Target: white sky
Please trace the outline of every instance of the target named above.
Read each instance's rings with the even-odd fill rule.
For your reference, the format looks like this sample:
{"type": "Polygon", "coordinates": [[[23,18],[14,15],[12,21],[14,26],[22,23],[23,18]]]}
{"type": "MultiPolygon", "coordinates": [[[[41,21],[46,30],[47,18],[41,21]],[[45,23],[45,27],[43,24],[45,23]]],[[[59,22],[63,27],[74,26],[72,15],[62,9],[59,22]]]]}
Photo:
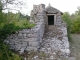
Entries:
{"type": "MultiPolygon", "coordinates": [[[[80,0],[19,0],[25,3],[23,4],[27,4],[21,9],[21,11],[23,14],[27,14],[30,15],[30,11],[33,9],[33,5],[36,4],[36,5],[41,4],[41,3],[46,5],[47,6],[48,6],[50,2],[51,6],[56,8],[63,12],[64,12],[68,11],[71,15],[73,13],[78,9],[76,8],[80,6],[80,0]]],[[[16,8],[18,7],[13,7],[16,8]]],[[[9,5],[9,7],[10,7],[10,6],[9,5]]]]}
{"type": "Polygon", "coordinates": [[[33,8],[33,4],[38,4],[36,5],[43,3],[41,4],[46,4],[44,5],[48,6],[50,2],[51,6],[56,8],[63,12],[64,12],[68,11],[70,14],[75,12],[76,11],[78,6],[80,6],[80,0],[27,0],[27,11],[25,8],[24,12],[28,14],[29,14],[32,8],[33,8]]]}

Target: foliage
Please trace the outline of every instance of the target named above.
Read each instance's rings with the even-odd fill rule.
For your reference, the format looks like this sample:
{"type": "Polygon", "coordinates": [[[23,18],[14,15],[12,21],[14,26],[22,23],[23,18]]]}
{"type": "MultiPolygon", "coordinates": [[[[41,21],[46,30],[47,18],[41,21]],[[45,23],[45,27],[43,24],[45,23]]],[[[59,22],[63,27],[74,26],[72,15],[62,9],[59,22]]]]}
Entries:
{"type": "MultiPolygon", "coordinates": [[[[11,50],[9,50],[9,47],[3,43],[4,39],[10,34],[15,33],[15,31],[26,28],[30,28],[34,26],[36,24],[30,24],[29,21],[25,20],[25,19],[17,21],[19,20],[18,19],[13,17],[17,14],[14,15],[10,15],[14,18],[12,18],[9,16],[8,15],[5,23],[5,21],[3,22],[1,21],[2,26],[3,25],[1,29],[0,30],[0,59],[3,60],[21,60],[21,58],[17,55],[14,54],[12,57],[13,52],[12,54],[11,50]],[[15,19],[15,20],[14,21],[14,19],[15,19]],[[5,56],[7,57],[4,57],[5,56]]],[[[0,26],[1,26],[1,25],[0,24],[0,26]]]]}
{"type": "Polygon", "coordinates": [[[80,33],[80,8],[79,6],[77,11],[75,11],[75,13],[70,15],[68,12],[65,12],[63,15],[63,20],[67,23],[68,27],[67,25],[68,29],[68,36],[70,40],[71,38],[70,37],[70,33],[80,33]]]}
{"type": "Polygon", "coordinates": [[[20,27],[16,26],[13,24],[5,24],[4,26],[0,31],[0,38],[5,39],[7,36],[8,35],[12,33],[16,33],[14,32],[20,29],[20,27]]]}
{"type": "Polygon", "coordinates": [[[71,21],[70,14],[68,12],[64,12],[63,16],[62,16],[64,21],[68,24],[67,25],[68,37],[69,41],[71,41],[71,37],[70,32],[71,28],[70,30],[71,25],[71,21]]]}
{"type": "MultiPolygon", "coordinates": [[[[7,45],[3,42],[6,37],[10,34],[15,33],[15,31],[25,28],[30,28],[34,26],[36,24],[31,24],[30,25],[29,20],[27,20],[26,16],[21,15],[24,17],[21,17],[20,13],[18,13],[14,14],[10,12],[5,14],[5,13],[2,12],[2,9],[0,9],[0,60],[21,60],[22,59],[19,55],[15,54],[9,49],[8,45],[7,45]]],[[[0,8],[2,8],[1,4],[0,3],[0,8]]]]}
{"type": "Polygon", "coordinates": [[[80,33],[80,20],[75,20],[77,21],[74,21],[71,27],[72,30],[70,31],[73,33],[80,33]]]}
{"type": "Polygon", "coordinates": [[[6,10],[10,11],[14,10],[15,11],[20,12],[22,8],[26,8],[26,4],[27,0],[21,1],[23,0],[0,0],[1,4],[2,3],[1,7],[2,5],[2,10],[6,10]]]}
{"type": "MultiPolygon", "coordinates": [[[[21,13],[16,13],[16,14],[14,14],[10,12],[9,13],[4,13],[2,11],[4,7],[3,6],[4,5],[4,2],[3,3],[1,3],[2,2],[2,0],[0,0],[0,60],[21,60],[22,58],[19,55],[15,54],[9,49],[9,46],[5,44],[5,43],[3,42],[5,38],[6,39],[6,38],[9,34],[15,33],[15,31],[19,30],[24,28],[30,28],[33,27],[35,24],[31,24],[29,23],[29,20],[26,19],[29,19],[29,16],[26,15],[26,16],[22,15],[21,13]],[[27,16],[27,17],[26,16],[27,16]]],[[[10,1],[12,2],[12,0],[4,0],[6,3],[9,2],[10,3],[10,1]],[[7,2],[6,2],[7,1],[7,2]]],[[[14,2],[15,0],[13,0],[14,2]]]]}
{"type": "Polygon", "coordinates": [[[1,42],[0,40],[0,59],[3,60],[8,60],[9,58],[10,53],[11,55],[11,52],[8,48],[8,46],[2,43],[1,42]]]}
{"type": "Polygon", "coordinates": [[[19,55],[12,53],[12,57],[9,58],[9,60],[22,60],[22,56],[21,58],[19,55]]]}
{"type": "Polygon", "coordinates": [[[9,48],[9,47],[3,43],[0,43],[0,60],[19,60],[23,59],[16,54],[12,53],[11,49],[10,51],[9,48]]]}
{"type": "Polygon", "coordinates": [[[16,27],[17,26],[20,26],[22,28],[30,28],[36,25],[34,24],[29,23],[29,21],[25,20],[20,20],[19,22],[15,22],[16,27]]]}
{"type": "Polygon", "coordinates": [[[71,33],[80,33],[80,7],[76,8],[79,9],[75,12],[74,17],[74,18],[72,22],[71,29],[71,33]]]}
{"type": "Polygon", "coordinates": [[[69,28],[71,24],[71,20],[69,12],[64,12],[63,16],[62,16],[64,21],[67,23],[67,24],[69,28]]]}

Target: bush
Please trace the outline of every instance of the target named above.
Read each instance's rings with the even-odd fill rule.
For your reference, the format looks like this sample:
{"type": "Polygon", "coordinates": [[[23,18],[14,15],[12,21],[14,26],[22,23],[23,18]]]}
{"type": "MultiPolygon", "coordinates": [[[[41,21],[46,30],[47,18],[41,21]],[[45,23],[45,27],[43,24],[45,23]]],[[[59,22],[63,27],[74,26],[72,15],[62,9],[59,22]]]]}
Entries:
{"type": "Polygon", "coordinates": [[[8,48],[8,46],[0,42],[0,60],[8,60],[11,54],[11,52],[8,48]]]}
{"type": "Polygon", "coordinates": [[[10,34],[15,33],[15,31],[25,28],[30,28],[34,26],[34,24],[30,24],[29,21],[26,20],[30,18],[29,17],[28,15],[27,17],[22,15],[22,17],[21,17],[19,12],[18,14],[8,13],[6,14],[2,12],[2,5],[0,1],[0,60],[20,60],[22,59],[18,56],[20,55],[14,54],[13,53],[9,48],[8,45],[7,45],[3,42],[5,38],[6,40],[6,37],[10,34]],[[24,20],[26,21],[23,21],[24,20]],[[21,21],[22,21],[22,22],[21,23],[21,21]],[[19,23],[19,24],[18,25],[18,23],[19,23]]]}
{"type": "Polygon", "coordinates": [[[15,31],[20,29],[20,27],[16,26],[14,24],[5,24],[2,29],[0,29],[0,60],[22,60],[19,57],[17,57],[18,55],[14,58],[15,55],[15,53],[14,56],[12,56],[12,51],[11,50],[10,51],[8,46],[9,46],[3,43],[4,39],[7,37],[7,35],[14,33],[15,31]],[[14,59],[13,59],[14,58],[14,59]]]}
{"type": "Polygon", "coordinates": [[[9,48],[7,45],[3,44],[0,43],[0,60],[21,60],[23,58],[19,57],[19,55],[12,53],[11,49],[10,51],[9,48]]]}
{"type": "Polygon", "coordinates": [[[5,39],[7,36],[8,35],[12,33],[16,33],[14,32],[20,29],[20,27],[16,26],[13,24],[5,24],[4,26],[0,31],[0,39],[5,39]]]}
{"type": "MultiPolygon", "coordinates": [[[[19,57],[19,55],[16,54],[13,54],[13,52],[9,49],[8,45],[4,44],[3,41],[4,41],[4,39],[6,39],[7,36],[16,32],[17,30],[24,29],[24,28],[30,28],[33,27],[35,24],[30,24],[29,21],[26,20],[27,19],[19,20],[19,21],[17,19],[14,20],[12,17],[13,20],[12,21],[9,21],[9,19],[11,19],[10,15],[9,18],[7,16],[8,20],[4,19],[4,21],[0,21],[0,60],[21,60],[23,58],[19,57]],[[6,21],[5,20],[6,20],[6,21]]],[[[3,19],[0,18],[1,20],[3,20],[3,19]]],[[[12,15],[13,16],[13,15],[12,15]]],[[[4,17],[5,18],[5,17],[4,17]]]]}
{"type": "Polygon", "coordinates": [[[31,28],[35,26],[35,24],[31,24],[28,20],[18,20],[20,21],[16,21],[15,24],[17,26],[21,27],[22,29],[27,28],[31,28]]]}
{"type": "Polygon", "coordinates": [[[71,33],[80,33],[80,20],[75,20],[77,21],[74,21],[71,27],[71,33]]]}
{"type": "Polygon", "coordinates": [[[71,18],[69,13],[68,12],[64,12],[63,17],[62,15],[63,20],[67,23],[67,26],[68,38],[71,43],[71,32],[70,31],[72,30],[70,30],[72,22],[71,24],[71,18]]]}

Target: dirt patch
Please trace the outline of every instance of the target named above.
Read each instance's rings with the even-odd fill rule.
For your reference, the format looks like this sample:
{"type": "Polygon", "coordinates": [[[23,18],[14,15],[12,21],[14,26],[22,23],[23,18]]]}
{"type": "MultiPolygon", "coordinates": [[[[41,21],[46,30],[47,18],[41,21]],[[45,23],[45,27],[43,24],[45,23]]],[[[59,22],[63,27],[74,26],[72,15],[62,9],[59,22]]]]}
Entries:
{"type": "Polygon", "coordinates": [[[71,53],[75,58],[76,60],[80,60],[80,34],[71,34],[72,40],[72,42],[70,42],[70,47],[71,53]]]}

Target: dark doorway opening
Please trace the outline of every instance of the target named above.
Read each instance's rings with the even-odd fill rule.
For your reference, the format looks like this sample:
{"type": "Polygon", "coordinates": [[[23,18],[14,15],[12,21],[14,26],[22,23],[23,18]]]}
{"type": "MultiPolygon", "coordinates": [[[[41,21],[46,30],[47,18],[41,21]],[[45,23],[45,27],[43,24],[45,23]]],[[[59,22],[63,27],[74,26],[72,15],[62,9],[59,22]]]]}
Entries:
{"type": "Polygon", "coordinates": [[[48,15],[48,25],[54,25],[54,15],[48,15]]]}

